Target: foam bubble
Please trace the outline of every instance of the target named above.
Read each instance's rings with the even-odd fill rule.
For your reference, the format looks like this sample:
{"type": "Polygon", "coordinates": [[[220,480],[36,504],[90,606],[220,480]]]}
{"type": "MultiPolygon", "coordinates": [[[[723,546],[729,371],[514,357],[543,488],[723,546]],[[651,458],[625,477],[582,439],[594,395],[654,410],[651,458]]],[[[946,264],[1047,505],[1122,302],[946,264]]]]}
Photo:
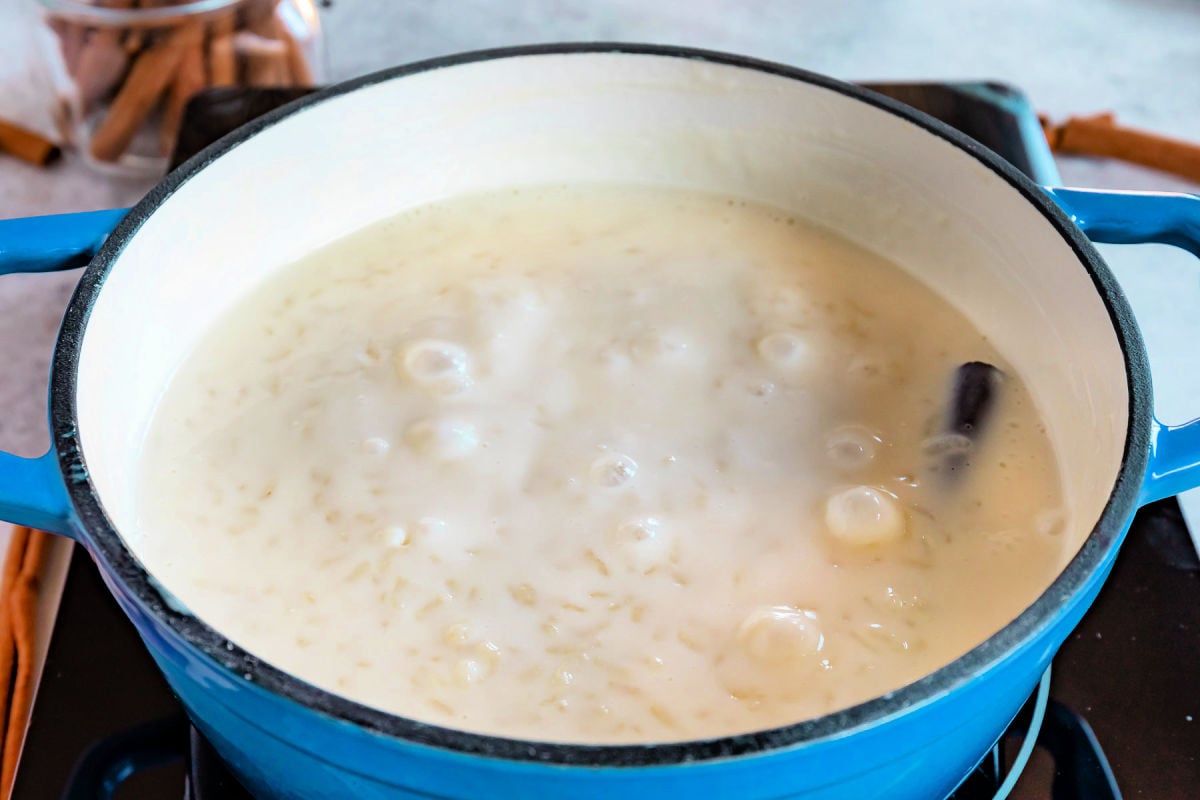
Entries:
{"type": "Polygon", "coordinates": [[[760,339],[755,346],[761,358],[774,365],[780,367],[793,368],[803,366],[809,361],[811,354],[811,349],[809,345],[804,339],[794,332],[782,331],[768,334],[760,339]]]}
{"type": "Polygon", "coordinates": [[[825,516],[826,525],[831,534],[841,541],[856,545],[872,545],[892,542],[902,537],[906,527],[904,515],[894,497],[875,488],[859,485],[840,491],[829,498],[826,505],[825,516]]]}
{"type": "Polygon", "coordinates": [[[479,446],[479,438],[477,430],[471,423],[461,420],[437,418],[420,420],[409,426],[405,433],[405,439],[417,452],[445,460],[458,460],[470,455],[479,446]]]}
{"type": "Polygon", "coordinates": [[[746,617],[738,628],[737,639],[740,645],[757,660],[769,663],[789,661],[813,656],[822,651],[826,643],[816,612],[787,605],[759,607],[746,617]]]}
{"type": "Polygon", "coordinates": [[[590,475],[592,480],[596,485],[607,488],[616,488],[627,484],[636,476],[638,469],[637,463],[631,458],[623,454],[614,452],[602,455],[593,462],[590,469],[590,475]]]}
{"type": "Polygon", "coordinates": [[[660,518],[653,516],[642,516],[621,522],[614,531],[614,542],[625,564],[635,570],[644,573],[658,566],[664,566],[670,562],[671,538],[666,526],[660,518]]]}
{"type": "Polygon", "coordinates": [[[471,658],[466,658],[458,661],[455,668],[455,679],[459,684],[464,686],[477,683],[487,677],[489,670],[486,665],[477,659],[471,658]]]}
{"type": "Polygon", "coordinates": [[[470,357],[465,349],[455,343],[434,339],[422,339],[408,345],[399,355],[397,361],[402,373],[424,387],[439,394],[457,394],[469,388],[472,383],[470,357]]]}
{"type": "Polygon", "coordinates": [[[826,438],[826,453],[832,464],[840,469],[848,471],[860,469],[868,465],[875,458],[882,443],[881,437],[862,425],[846,425],[833,430],[826,438]]]}

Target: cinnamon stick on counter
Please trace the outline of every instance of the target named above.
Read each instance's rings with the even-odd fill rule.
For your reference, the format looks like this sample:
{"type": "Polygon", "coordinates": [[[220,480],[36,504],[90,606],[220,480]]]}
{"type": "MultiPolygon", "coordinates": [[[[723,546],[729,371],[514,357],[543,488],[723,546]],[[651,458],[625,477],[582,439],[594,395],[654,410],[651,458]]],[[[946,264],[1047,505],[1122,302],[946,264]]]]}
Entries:
{"type": "Polygon", "coordinates": [[[106,116],[92,135],[91,152],[96,159],[103,161],[114,161],[124,152],[174,77],[182,59],[191,46],[202,39],[204,29],[198,24],[188,24],[170,32],[157,43],[139,54],[106,116]]]}
{"type": "Polygon", "coordinates": [[[40,577],[49,552],[51,534],[29,529],[19,574],[13,586],[4,588],[5,594],[0,600],[9,604],[15,658],[2,753],[0,757],[0,785],[11,787],[24,739],[32,706],[35,688],[37,613],[40,577]]]}
{"type": "Polygon", "coordinates": [[[316,85],[315,79],[306,57],[299,43],[287,28],[283,21],[279,22],[280,36],[287,46],[287,63],[293,85],[305,88],[310,88],[316,85]]]}
{"type": "MultiPolygon", "coordinates": [[[[71,47],[82,50],[72,56],[78,96],[68,80],[60,102],[65,140],[74,130],[87,131],[81,123],[91,109],[100,107],[102,116],[90,136],[90,154],[98,161],[118,161],[152,118],[158,125],[158,151],[165,154],[173,147],[187,101],[207,86],[219,87],[241,85],[262,87],[311,86],[315,79],[305,51],[308,42],[290,29],[276,0],[246,0],[205,19],[138,20],[76,29],[60,24],[57,28],[62,36],[70,35],[71,47]],[[85,34],[81,46],[75,33],[85,34]]],[[[169,6],[178,0],[94,0],[107,8],[139,11],[169,6]]]]}
{"type": "Polygon", "coordinates": [[[282,43],[284,50],[282,63],[274,66],[274,70],[283,74],[279,80],[282,85],[291,85],[303,87],[311,87],[315,85],[314,76],[301,46],[289,29],[285,21],[275,14],[248,18],[248,29],[263,38],[282,43]]]}
{"type": "Polygon", "coordinates": [[[237,80],[237,64],[233,41],[234,21],[233,16],[226,16],[213,22],[208,49],[209,71],[209,82],[212,87],[233,86],[237,80]]]}
{"type": "Polygon", "coordinates": [[[283,41],[243,30],[234,36],[235,49],[243,57],[245,65],[245,84],[255,87],[272,87],[288,85],[287,47],[283,41]]]}
{"type": "Polygon", "coordinates": [[[0,151],[7,152],[32,164],[39,166],[44,166],[59,156],[60,150],[55,143],[34,132],[0,120],[0,151]]]}
{"type": "Polygon", "coordinates": [[[1107,112],[1090,116],[1069,118],[1065,123],[1056,125],[1043,116],[1040,120],[1052,150],[1067,154],[1115,158],[1177,175],[1200,183],[1200,145],[1149,132],[1117,125],[1114,113],[1107,112]]]}
{"type": "Polygon", "coordinates": [[[8,797],[23,744],[35,689],[34,678],[38,659],[36,635],[40,583],[51,549],[50,534],[21,527],[14,527],[9,543],[0,584],[0,703],[0,796],[8,797]]]}
{"type": "MultiPolygon", "coordinates": [[[[99,28],[86,33],[81,26],[70,23],[83,33],[83,48],[76,54],[71,72],[78,83],[80,99],[85,112],[91,109],[115,87],[124,75],[129,62],[129,56],[122,44],[122,32],[115,28],[99,28]]],[[[117,10],[125,10],[133,7],[133,0],[110,0],[102,5],[117,10]]]]}
{"type": "Polygon", "coordinates": [[[162,116],[159,132],[160,151],[165,157],[170,155],[178,134],[187,102],[196,93],[202,90],[206,84],[204,46],[202,38],[198,38],[188,46],[181,59],[168,93],[162,116]]]}
{"type": "MultiPolygon", "coordinates": [[[[28,528],[14,527],[10,538],[0,583],[0,677],[0,742],[0,755],[4,749],[4,742],[12,699],[11,680],[15,670],[17,656],[15,646],[13,607],[7,600],[9,593],[13,592],[20,576],[29,537],[31,532],[28,528]]],[[[6,788],[0,784],[0,796],[6,788]]]]}

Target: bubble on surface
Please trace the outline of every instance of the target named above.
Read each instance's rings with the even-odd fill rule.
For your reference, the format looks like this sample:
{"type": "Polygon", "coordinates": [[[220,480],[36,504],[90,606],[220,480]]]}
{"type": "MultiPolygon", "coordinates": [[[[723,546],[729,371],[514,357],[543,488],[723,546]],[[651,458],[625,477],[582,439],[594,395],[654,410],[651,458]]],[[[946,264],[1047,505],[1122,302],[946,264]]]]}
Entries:
{"type": "Polygon", "coordinates": [[[888,543],[900,539],[905,532],[905,517],[895,498],[875,488],[861,485],[845,489],[828,498],[825,513],[826,525],[831,534],[840,541],[856,545],[872,545],[888,543]]]}
{"type": "Polygon", "coordinates": [[[412,424],[405,432],[405,439],[417,452],[444,460],[458,460],[470,455],[479,446],[479,436],[475,426],[468,422],[454,419],[435,418],[420,420],[412,424]]]}
{"type": "Polygon", "coordinates": [[[435,339],[423,339],[412,343],[402,350],[398,357],[398,365],[404,375],[433,392],[440,394],[458,394],[469,388],[473,382],[471,374],[471,361],[467,351],[459,345],[447,341],[435,339]]]}
{"type": "Polygon", "coordinates": [[[658,516],[642,516],[624,521],[617,526],[613,535],[614,543],[626,565],[639,572],[646,572],[657,566],[664,566],[670,562],[671,538],[666,525],[658,516]]]}
{"type": "Polygon", "coordinates": [[[811,349],[809,345],[802,337],[795,333],[786,331],[771,333],[759,339],[756,345],[757,352],[765,361],[779,367],[795,368],[806,365],[811,356],[811,349]]]}
{"type": "Polygon", "coordinates": [[[817,615],[814,611],[783,605],[756,608],[744,619],[738,629],[737,640],[746,651],[757,660],[768,663],[786,662],[815,655],[824,649],[825,641],[817,615]]]}
{"type": "Polygon", "coordinates": [[[621,453],[611,452],[605,454],[594,460],[590,468],[590,475],[593,482],[598,486],[606,488],[616,488],[628,484],[636,475],[638,471],[638,464],[631,458],[621,453]]]}
{"type": "Polygon", "coordinates": [[[839,469],[847,471],[862,469],[874,460],[882,443],[882,438],[869,429],[860,425],[846,425],[833,430],[826,438],[826,453],[831,463],[839,469]]]}

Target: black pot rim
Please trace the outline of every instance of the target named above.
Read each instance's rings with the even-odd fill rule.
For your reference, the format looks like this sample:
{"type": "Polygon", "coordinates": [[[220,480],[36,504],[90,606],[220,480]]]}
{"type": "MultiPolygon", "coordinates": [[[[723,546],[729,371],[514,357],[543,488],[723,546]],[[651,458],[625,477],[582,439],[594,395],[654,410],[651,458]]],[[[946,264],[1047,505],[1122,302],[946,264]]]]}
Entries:
{"type": "Polygon", "coordinates": [[[1120,542],[1125,526],[1135,510],[1148,457],[1151,417],[1151,384],[1140,333],[1118,284],[1087,238],[1034,182],[977,142],[932,117],[863,88],[789,66],[731,54],[683,47],[600,42],[538,45],[469,52],[393,68],[338,84],[281,107],[225,136],[172,172],[130,211],[86,269],[65,314],[53,360],[50,389],[51,429],[69,496],[84,530],[84,542],[103,569],[128,590],[152,617],[228,672],[229,681],[249,680],[268,691],[319,712],[386,736],[471,755],[562,765],[625,767],[672,765],[755,754],[836,737],[871,726],[964,685],[1052,623],[1061,604],[1082,590],[1120,542]],[[1017,618],[980,645],[944,667],[889,694],[832,714],[773,729],[717,738],[643,745],[593,745],[538,742],[459,731],[386,713],[313,686],[253,656],[196,617],[181,612],[126,547],[103,511],[78,441],[76,397],[79,355],[89,314],[112,266],[146,219],[182,185],[216,159],[250,137],[311,106],[372,85],[410,75],[477,62],[517,57],[601,53],[659,56],[695,60],[772,74],[835,91],[902,119],[970,154],[1023,196],[1061,236],[1090,275],[1106,307],[1123,354],[1129,395],[1129,415],[1121,468],[1099,520],[1077,554],[1053,583],[1017,618]]]}

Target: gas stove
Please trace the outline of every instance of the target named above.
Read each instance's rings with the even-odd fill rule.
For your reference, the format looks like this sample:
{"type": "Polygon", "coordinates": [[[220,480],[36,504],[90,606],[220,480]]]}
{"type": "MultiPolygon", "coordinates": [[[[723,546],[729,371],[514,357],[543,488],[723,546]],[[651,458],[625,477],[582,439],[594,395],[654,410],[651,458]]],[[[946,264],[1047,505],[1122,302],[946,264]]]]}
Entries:
{"type": "MultiPolygon", "coordinates": [[[[1053,670],[997,745],[953,796],[953,800],[978,800],[1006,796],[1022,800],[1115,800],[1123,796],[1165,799],[1194,797],[1200,782],[1200,687],[1193,670],[1200,662],[1200,563],[1174,499],[1142,508],[1100,598],[1055,659],[1053,670]]],[[[75,548],[12,796],[14,800],[140,798],[151,800],[245,800],[250,797],[190,723],[129,624],[107,592],[85,551],[75,548]]],[[[878,84],[870,87],[936,116],[979,140],[1041,183],[1057,184],[1057,173],[1033,111],[1020,92],[995,82],[956,84],[878,84]]],[[[301,94],[306,90],[220,89],[201,93],[189,106],[174,159],[178,163],[229,130],[301,94]]]]}

